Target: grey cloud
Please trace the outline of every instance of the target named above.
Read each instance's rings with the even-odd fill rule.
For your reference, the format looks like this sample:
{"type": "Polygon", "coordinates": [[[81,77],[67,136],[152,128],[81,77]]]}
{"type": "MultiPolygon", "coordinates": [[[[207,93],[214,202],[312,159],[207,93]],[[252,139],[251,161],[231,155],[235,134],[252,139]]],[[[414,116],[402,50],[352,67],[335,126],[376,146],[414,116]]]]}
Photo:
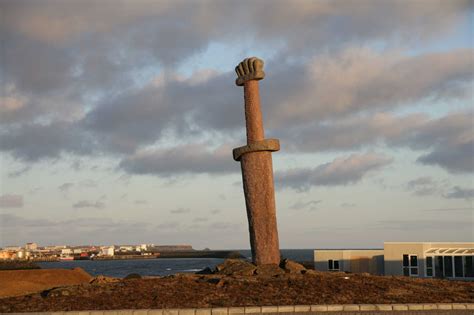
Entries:
{"type": "Polygon", "coordinates": [[[370,172],[377,170],[391,163],[392,159],[383,155],[372,153],[364,154],[353,154],[347,157],[338,158],[329,163],[323,164],[314,168],[300,168],[276,173],[275,180],[279,187],[286,187],[301,191],[307,190],[313,186],[327,186],[346,185],[353,184],[359,181],[370,172]]]}
{"type": "Polygon", "coordinates": [[[458,229],[465,230],[472,229],[472,222],[464,220],[448,220],[424,219],[422,220],[382,220],[378,222],[377,226],[383,229],[398,230],[436,230],[440,231],[445,230],[458,229]]]}
{"type": "Polygon", "coordinates": [[[450,112],[442,118],[429,119],[427,115],[419,113],[401,116],[385,113],[378,113],[372,116],[357,116],[352,118],[318,122],[310,124],[278,131],[277,135],[289,144],[289,149],[296,152],[301,151],[306,152],[348,150],[359,149],[376,144],[383,143],[392,147],[407,147],[417,151],[429,151],[420,155],[418,162],[424,164],[437,165],[452,173],[474,172],[474,147],[472,135],[472,126],[473,112],[469,110],[450,112]]]}
{"type": "Polygon", "coordinates": [[[433,195],[437,194],[441,194],[443,188],[440,182],[436,180],[429,176],[424,176],[409,181],[406,185],[407,190],[413,192],[413,194],[420,196],[433,195]]]}
{"type": "Polygon", "coordinates": [[[466,111],[454,112],[440,118],[427,121],[415,128],[406,131],[402,137],[387,140],[392,145],[403,146],[407,146],[415,150],[427,150],[429,153],[422,154],[417,160],[419,163],[439,166],[451,173],[472,173],[474,170],[474,139],[472,133],[472,124],[474,112],[471,109],[466,111]]]}
{"type": "Polygon", "coordinates": [[[288,128],[275,130],[276,134],[288,143],[288,148],[294,151],[304,152],[346,150],[360,149],[366,146],[384,142],[401,145],[401,141],[407,137],[410,133],[415,131],[429,121],[427,115],[419,113],[402,116],[382,112],[372,115],[356,116],[343,119],[331,120],[328,121],[324,120],[299,126],[297,125],[288,128]]]}
{"type": "Polygon", "coordinates": [[[288,208],[295,210],[307,209],[311,210],[315,210],[317,209],[317,205],[321,203],[323,201],[321,200],[313,200],[305,202],[299,200],[295,203],[293,204],[288,208]]]}
{"type": "Polygon", "coordinates": [[[157,79],[157,82],[142,89],[128,91],[104,102],[98,104],[94,110],[90,111],[81,123],[84,129],[93,130],[101,141],[109,150],[128,153],[134,151],[141,145],[153,143],[161,137],[164,132],[188,136],[209,128],[216,129],[232,130],[243,123],[241,92],[230,84],[234,79],[233,74],[229,73],[212,76],[207,79],[200,79],[204,74],[198,72],[187,79],[171,76],[157,79]]]}
{"type": "Polygon", "coordinates": [[[71,187],[72,188],[74,185],[74,183],[64,183],[57,188],[62,192],[67,193],[71,187]]]}
{"type": "Polygon", "coordinates": [[[87,141],[86,134],[76,129],[67,122],[55,122],[48,125],[36,124],[28,124],[2,132],[0,131],[0,150],[10,152],[17,158],[28,161],[33,161],[50,158],[57,158],[64,152],[74,153],[81,155],[93,152],[93,141],[87,141]]]}
{"type": "Polygon", "coordinates": [[[470,188],[463,188],[458,186],[454,186],[451,191],[445,194],[444,197],[450,199],[465,199],[467,200],[474,199],[474,189],[470,188]]]}
{"type": "Polygon", "coordinates": [[[82,163],[80,160],[75,160],[75,161],[71,163],[72,170],[73,168],[75,171],[79,171],[83,168],[82,163]]]}
{"type": "Polygon", "coordinates": [[[175,214],[185,214],[191,212],[191,210],[187,208],[176,208],[178,209],[170,210],[170,213],[175,214]]]}
{"type": "Polygon", "coordinates": [[[148,204],[147,200],[136,200],[135,199],[134,204],[139,205],[144,205],[148,204]]]}
{"type": "Polygon", "coordinates": [[[234,75],[231,71],[207,76],[199,72],[186,79],[175,76],[175,72],[180,63],[206,49],[212,43],[234,44],[238,40],[251,41],[256,49],[274,47],[275,57],[267,63],[268,79],[263,81],[262,97],[266,122],[275,134],[280,133],[299,150],[346,150],[380,141],[395,142],[429,151],[418,162],[438,165],[452,172],[472,171],[472,142],[466,141],[447,146],[433,138],[408,139],[400,137],[420,123],[416,117],[403,122],[403,129],[394,122],[384,130],[376,124],[380,117],[370,120],[367,128],[353,128],[356,121],[343,121],[339,119],[409,104],[419,100],[466,98],[466,87],[472,80],[470,49],[414,56],[390,52],[395,44],[414,40],[421,41],[445,35],[469,18],[470,1],[429,2],[421,1],[383,3],[364,1],[328,2],[301,1],[290,7],[284,0],[270,3],[238,2],[180,2],[151,4],[147,1],[128,3],[101,2],[61,3],[55,1],[25,2],[4,0],[0,6],[6,17],[0,23],[0,33],[5,44],[5,59],[0,68],[9,96],[21,99],[22,105],[1,116],[5,124],[0,131],[0,149],[28,162],[49,158],[58,158],[61,154],[92,155],[101,151],[123,159],[120,165],[126,172],[167,176],[185,173],[224,173],[236,170],[238,165],[228,166],[222,157],[211,156],[200,148],[194,157],[181,157],[171,149],[144,151],[145,146],[154,144],[169,132],[180,139],[198,137],[214,132],[224,137],[243,130],[242,92],[233,85],[234,75]],[[388,47],[382,54],[373,50],[348,48],[352,46],[360,47],[378,40],[385,41],[388,47]],[[151,85],[144,83],[158,74],[159,78],[151,85]],[[315,131],[325,137],[314,137],[315,131]]]}
{"type": "Polygon", "coordinates": [[[152,3],[145,1],[124,2],[118,5],[113,1],[83,1],[79,3],[58,3],[54,1],[43,1],[39,4],[28,2],[28,5],[21,5],[21,1],[8,1],[3,3],[3,9],[9,13],[3,23],[6,29],[20,33],[27,37],[51,43],[65,42],[92,35],[116,37],[120,33],[123,37],[144,38],[133,42],[141,48],[148,48],[162,45],[170,47],[170,52],[161,52],[156,55],[167,61],[186,56],[189,52],[201,47],[195,42],[205,42],[213,38],[237,36],[247,36],[254,32],[258,38],[267,38],[271,41],[283,38],[295,51],[309,45],[315,47],[322,42],[337,45],[356,39],[365,40],[374,40],[397,35],[401,40],[414,39],[422,40],[450,30],[466,15],[465,11],[469,9],[469,1],[430,2],[420,1],[380,2],[370,1],[318,2],[297,0],[290,7],[286,1],[258,2],[250,1],[230,2],[209,1],[197,3],[186,1],[175,1],[171,3],[152,3]],[[170,44],[180,42],[185,48],[180,49],[170,44]],[[136,31],[144,32],[143,36],[136,36],[136,31]],[[154,34],[147,29],[157,30],[154,34]],[[68,22],[75,17],[75,23],[68,22]],[[424,13],[421,22],[419,16],[424,13]],[[19,19],[26,21],[20,24],[19,19]],[[176,25],[178,19],[181,23],[176,25]]]}
{"type": "Polygon", "coordinates": [[[92,188],[97,187],[97,183],[93,180],[87,179],[89,180],[83,180],[77,183],[69,183],[71,182],[64,183],[57,188],[62,192],[67,193],[71,188],[75,186],[78,187],[92,188]]]}
{"type": "Polygon", "coordinates": [[[405,141],[412,149],[429,149],[432,151],[417,158],[419,163],[431,165],[437,165],[453,173],[474,172],[474,138],[472,132],[472,124],[474,112],[470,111],[452,113],[439,119],[433,120],[425,124],[413,132],[408,134],[405,141]]]}
{"type": "Polygon", "coordinates": [[[274,77],[267,83],[268,87],[264,94],[272,105],[270,113],[270,122],[272,127],[289,124],[293,125],[312,122],[315,116],[321,121],[348,116],[358,112],[392,109],[396,107],[405,106],[424,99],[439,99],[450,98],[469,99],[469,92],[462,93],[458,91],[469,91],[474,75],[470,70],[472,49],[462,49],[439,53],[424,54],[417,56],[407,56],[391,52],[379,53],[369,49],[348,48],[337,55],[331,54],[317,55],[306,64],[294,66],[283,65],[273,70],[269,65],[268,70],[274,77]]]}
{"type": "Polygon", "coordinates": [[[420,196],[426,196],[430,195],[441,196],[448,199],[464,199],[469,200],[474,198],[474,189],[470,188],[464,188],[459,186],[449,187],[449,183],[445,180],[436,180],[429,176],[424,176],[409,181],[406,185],[407,190],[413,192],[413,194],[420,196]]]}
{"type": "Polygon", "coordinates": [[[22,208],[23,206],[23,196],[21,195],[8,194],[4,194],[0,196],[0,208],[22,208]]]}
{"type": "Polygon", "coordinates": [[[95,201],[95,202],[87,200],[81,200],[74,204],[73,205],[72,207],[77,209],[80,208],[93,208],[100,209],[105,207],[105,205],[103,202],[99,201],[95,201]]]}
{"type": "Polygon", "coordinates": [[[91,179],[85,179],[87,180],[83,180],[77,184],[83,187],[90,188],[94,188],[98,186],[98,185],[96,181],[91,179]]]}
{"type": "Polygon", "coordinates": [[[432,165],[437,165],[453,173],[464,173],[468,172],[472,173],[474,170],[474,138],[467,143],[455,144],[448,145],[449,147],[438,146],[430,153],[420,156],[417,161],[423,164],[432,165]]]}
{"type": "Polygon", "coordinates": [[[138,174],[148,174],[166,177],[182,174],[203,173],[222,174],[234,172],[238,171],[238,165],[232,160],[230,148],[222,147],[213,152],[209,152],[200,145],[186,145],[169,149],[162,149],[140,152],[121,161],[119,167],[129,173],[138,174]]]}
{"type": "Polygon", "coordinates": [[[15,178],[20,176],[28,172],[31,168],[31,166],[26,166],[17,170],[8,172],[8,177],[11,178],[15,178]]]}
{"type": "MultiPolygon", "coordinates": [[[[96,135],[108,150],[127,153],[134,152],[140,144],[148,144],[157,140],[164,129],[172,126],[173,120],[181,118],[182,111],[179,107],[173,106],[171,102],[163,102],[160,89],[153,87],[148,87],[144,89],[121,95],[113,99],[108,100],[103,104],[99,104],[96,108],[89,112],[81,123],[84,129],[93,130],[96,135]]],[[[182,124],[182,121],[174,121],[174,123],[182,124]]]]}

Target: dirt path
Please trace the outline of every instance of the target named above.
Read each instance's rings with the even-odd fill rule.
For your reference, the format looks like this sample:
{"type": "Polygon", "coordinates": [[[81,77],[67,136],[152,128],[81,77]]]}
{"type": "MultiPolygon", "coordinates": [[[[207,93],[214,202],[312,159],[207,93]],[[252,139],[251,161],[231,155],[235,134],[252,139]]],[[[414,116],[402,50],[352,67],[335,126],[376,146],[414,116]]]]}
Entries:
{"type": "Polygon", "coordinates": [[[72,270],[59,269],[37,270],[8,270],[0,271],[0,298],[11,296],[23,295],[61,286],[75,285],[89,282],[92,277],[82,269],[77,268],[72,270]]]}

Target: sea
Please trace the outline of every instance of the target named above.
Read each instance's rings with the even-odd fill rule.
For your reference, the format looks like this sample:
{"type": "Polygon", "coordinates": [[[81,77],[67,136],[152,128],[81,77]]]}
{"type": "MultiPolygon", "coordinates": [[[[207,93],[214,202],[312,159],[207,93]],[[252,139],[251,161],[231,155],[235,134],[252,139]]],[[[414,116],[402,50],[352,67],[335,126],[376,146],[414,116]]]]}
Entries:
{"type": "MultiPolygon", "coordinates": [[[[199,271],[207,267],[213,268],[224,261],[224,259],[212,258],[159,258],[157,259],[143,259],[121,260],[81,260],[53,262],[41,262],[37,264],[44,269],[53,269],[57,268],[68,269],[79,267],[94,276],[100,275],[123,278],[130,274],[138,274],[142,276],[164,276],[186,272],[190,273],[199,271]]],[[[290,259],[296,261],[313,261],[313,249],[281,249],[281,257],[290,259]]],[[[237,250],[247,259],[251,260],[251,250],[237,250]]]]}

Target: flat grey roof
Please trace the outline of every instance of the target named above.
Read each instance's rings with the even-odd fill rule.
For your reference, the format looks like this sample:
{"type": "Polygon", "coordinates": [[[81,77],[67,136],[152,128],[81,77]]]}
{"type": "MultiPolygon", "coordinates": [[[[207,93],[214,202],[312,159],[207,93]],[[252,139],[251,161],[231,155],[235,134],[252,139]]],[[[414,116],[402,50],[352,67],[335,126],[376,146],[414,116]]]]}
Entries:
{"type": "Polygon", "coordinates": [[[317,249],[313,249],[316,250],[385,250],[382,248],[319,248],[317,249]]]}

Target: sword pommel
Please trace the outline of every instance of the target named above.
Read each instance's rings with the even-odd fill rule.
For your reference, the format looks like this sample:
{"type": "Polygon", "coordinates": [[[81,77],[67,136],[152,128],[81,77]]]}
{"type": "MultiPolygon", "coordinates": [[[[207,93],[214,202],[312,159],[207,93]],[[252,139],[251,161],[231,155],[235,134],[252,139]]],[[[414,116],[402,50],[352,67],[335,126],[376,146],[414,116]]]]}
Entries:
{"type": "Polygon", "coordinates": [[[235,69],[237,74],[236,85],[243,86],[246,81],[255,80],[262,80],[265,76],[263,69],[264,61],[256,57],[253,57],[244,59],[241,63],[240,61],[239,65],[235,69]]]}

